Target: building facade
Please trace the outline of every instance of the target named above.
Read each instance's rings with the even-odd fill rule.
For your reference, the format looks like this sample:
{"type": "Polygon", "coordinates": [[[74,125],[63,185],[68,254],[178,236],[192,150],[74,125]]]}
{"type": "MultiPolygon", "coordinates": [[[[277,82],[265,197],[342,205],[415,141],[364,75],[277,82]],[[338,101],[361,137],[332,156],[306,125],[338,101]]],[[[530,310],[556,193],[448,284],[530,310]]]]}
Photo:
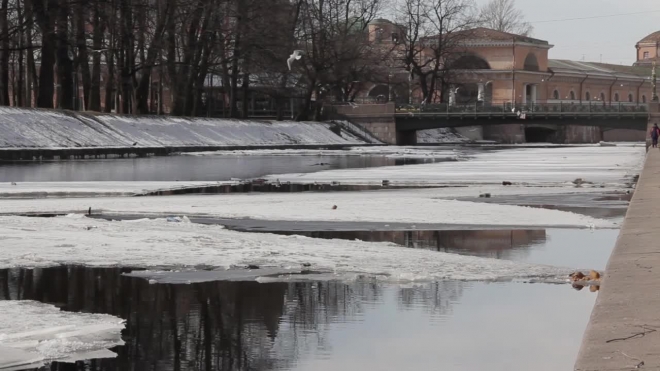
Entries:
{"type": "Polygon", "coordinates": [[[655,62],[657,62],[660,58],[660,30],[645,37],[639,41],[636,45],[636,59],[635,66],[651,66],[655,62]]]}
{"type": "MultiPolygon", "coordinates": [[[[452,84],[441,88],[444,94],[437,94],[429,103],[446,103],[452,105],[480,103],[490,105],[576,104],[601,105],[631,105],[644,104],[652,100],[651,63],[660,53],[660,32],[649,35],[637,44],[638,62],[633,66],[628,66],[578,61],[549,59],[549,51],[553,46],[546,41],[484,28],[471,29],[462,44],[462,56],[455,63],[458,67],[452,84]]],[[[413,79],[409,79],[406,71],[401,70],[392,75],[399,76],[397,84],[374,84],[362,95],[371,98],[382,98],[388,95],[400,104],[422,102],[422,96],[419,84],[413,79]]],[[[375,33],[380,29],[387,37],[374,38],[374,42],[391,42],[402,34],[397,25],[385,20],[378,20],[369,31],[375,33]]]]}

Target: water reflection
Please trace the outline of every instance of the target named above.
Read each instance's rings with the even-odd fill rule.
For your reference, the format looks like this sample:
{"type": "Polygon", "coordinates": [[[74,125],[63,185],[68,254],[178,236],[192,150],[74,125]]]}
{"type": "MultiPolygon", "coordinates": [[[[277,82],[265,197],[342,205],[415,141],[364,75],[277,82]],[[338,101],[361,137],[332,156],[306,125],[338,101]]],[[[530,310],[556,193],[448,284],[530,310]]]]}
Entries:
{"type": "Polygon", "coordinates": [[[534,245],[546,243],[546,229],[538,230],[448,230],[426,231],[419,230],[409,231],[316,231],[312,232],[284,231],[274,233],[289,235],[293,234],[316,238],[331,239],[358,240],[373,242],[392,242],[406,247],[492,258],[503,259],[511,259],[514,252],[518,253],[534,245]]]}
{"type": "Polygon", "coordinates": [[[580,269],[592,269],[601,270],[605,268],[607,261],[620,231],[613,229],[590,230],[586,229],[552,229],[502,230],[447,230],[425,231],[421,230],[405,231],[316,231],[312,232],[296,231],[268,232],[289,235],[295,234],[318,238],[333,239],[359,240],[375,242],[391,242],[407,247],[481,257],[528,262],[528,263],[550,265],[580,269]]]}
{"type": "Polygon", "coordinates": [[[208,157],[184,156],[99,160],[52,161],[36,162],[0,162],[0,182],[92,181],[222,181],[234,178],[248,179],[272,174],[291,173],[307,173],[333,169],[360,168],[416,164],[441,161],[437,159],[396,159],[379,156],[283,156],[214,156],[208,157]]]}
{"type": "Polygon", "coordinates": [[[64,310],[107,313],[128,319],[123,335],[127,345],[112,349],[119,355],[114,359],[98,359],[71,364],[53,363],[48,370],[281,370],[448,369],[462,371],[481,369],[496,370],[561,370],[572,364],[595,296],[568,289],[564,286],[503,283],[490,284],[449,281],[407,287],[366,282],[341,283],[337,282],[290,283],[216,282],[185,285],[150,285],[147,281],[121,276],[122,269],[99,269],[73,267],[28,270],[18,269],[0,271],[0,283],[2,299],[33,299],[57,304],[64,310]],[[573,315],[567,316],[562,309],[571,306],[573,315]],[[508,333],[507,342],[499,341],[501,333],[508,333]]]}
{"type": "MultiPolygon", "coordinates": [[[[331,322],[346,322],[348,318],[359,318],[364,306],[380,301],[382,287],[375,284],[346,285],[334,282],[300,283],[214,282],[186,285],[150,285],[147,281],[120,276],[129,269],[99,269],[79,267],[60,267],[43,269],[16,269],[0,271],[0,283],[2,300],[36,300],[57,305],[64,310],[112,314],[128,320],[124,334],[126,345],[112,350],[119,354],[117,358],[97,360],[86,366],[80,361],[74,369],[147,370],[250,370],[287,369],[292,365],[301,342],[309,335],[322,347],[324,343],[324,326],[331,322]]],[[[54,369],[72,369],[63,364],[57,364],[54,369]]]]}

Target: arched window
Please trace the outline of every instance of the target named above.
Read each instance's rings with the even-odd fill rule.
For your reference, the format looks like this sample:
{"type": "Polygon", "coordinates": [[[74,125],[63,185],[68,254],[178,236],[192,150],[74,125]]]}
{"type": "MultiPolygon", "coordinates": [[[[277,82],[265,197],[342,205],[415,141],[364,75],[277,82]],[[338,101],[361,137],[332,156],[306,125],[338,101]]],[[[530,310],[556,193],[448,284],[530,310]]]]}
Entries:
{"type": "Polygon", "coordinates": [[[605,96],[605,95],[602,91],[600,94],[600,99],[603,103],[604,102],[606,101],[605,96]]]}
{"type": "Polygon", "coordinates": [[[539,65],[537,58],[533,53],[529,53],[525,59],[524,64],[524,70],[529,71],[538,71],[540,70],[539,65]]]}
{"type": "Polygon", "coordinates": [[[642,103],[645,103],[643,104],[647,103],[647,99],[645,95],[642,95],[642,103]]]}
{"type": "Polygon", "coordinates": [[[575,100],[576,98],[575,93],[576,92],[572,91],[570,93],[570,100],[575,100]]]}
{"type": "Polygon", "coordinates": [[[585,99],[586,101],[590,101],[591,99],[590,91],[589,93],[588,90],[585,94],[585,99]]]}
{"type": "Polygon", "coordinates": [[[628,102],[632,103],[633,101],[633,94],[631,93],[629,93],[628,98],[628,102]]]}
{"type": "Polygon", "coordinates": [[[560,96],[559,91],[555,89],[553,92],[553,99],[558,100],[560,96]]]}
{"type": "Polygon", "coordinates": [[[614,97],[614,101],[617,102],[619,102],[619,93],[615,93],[614,97]]]}

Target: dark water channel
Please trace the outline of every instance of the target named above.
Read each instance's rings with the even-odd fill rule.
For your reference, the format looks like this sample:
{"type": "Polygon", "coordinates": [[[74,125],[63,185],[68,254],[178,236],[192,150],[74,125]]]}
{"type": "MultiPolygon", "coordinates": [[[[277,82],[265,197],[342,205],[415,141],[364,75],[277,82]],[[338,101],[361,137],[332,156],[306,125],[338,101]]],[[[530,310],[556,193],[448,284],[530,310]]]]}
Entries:
{"type": "Polygon", "coordinates": [[[397,159],[380,156],[284,156],[262,155],[238,156],[177,156],[123,159],[97,160],[48,161],[38,162],[0,162],[0,182],[40,182],[73,181],[227,181],[233,178],[248,179],[274,174],[291,173],[308,173],[333,169],[358,168],[403,165],[442,161],[442,159],[397,159]]]}
{"type": "MultiPolygon", "coordinates": [[[[566,285],[448,281],[432,283],[397,285],[369,281],[343,282],[212,282],[188,284],[150,284],[147,280],[120,275],[128,268],[57,267],[53,268],[0,270],[0,299],[26,299],[55,304],[64,310],[111,314],[128,320],[123,336],[127,345],[114,348],[117,358],[81,361],[74,364],[56,363],[39,370],[308,370],[507,370],[569,370],[572,366],[596,295],[588,290],[577,291],[566,285]]],[[[316,238],[355,238],[377,241],[392,241],[408,247],[535,263],[602,269],[613,246],[617,231],[613,230],[540,230],[472,231],[362,232],[310,232],[316,238]]]]}

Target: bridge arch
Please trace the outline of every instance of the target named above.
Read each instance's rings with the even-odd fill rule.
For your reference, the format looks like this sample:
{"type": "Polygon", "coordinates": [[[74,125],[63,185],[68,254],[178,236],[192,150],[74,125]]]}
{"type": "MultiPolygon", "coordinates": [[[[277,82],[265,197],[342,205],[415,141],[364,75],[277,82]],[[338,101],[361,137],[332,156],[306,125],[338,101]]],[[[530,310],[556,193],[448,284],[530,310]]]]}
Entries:
{"type": "Polygon", "coordinates": [[[527,71],[533,71],[537,72],[540,70],[538,60],[535,54],[530,52],[526,57],[524,62],[524,66],[523,69],[527,71]]]}
{"type": "Polygon", "coordinates": [[[558,128],[554,125],[525,125],[525,141],[528,143],[546,143],[557,142],[558,136],[558,128]]]}

